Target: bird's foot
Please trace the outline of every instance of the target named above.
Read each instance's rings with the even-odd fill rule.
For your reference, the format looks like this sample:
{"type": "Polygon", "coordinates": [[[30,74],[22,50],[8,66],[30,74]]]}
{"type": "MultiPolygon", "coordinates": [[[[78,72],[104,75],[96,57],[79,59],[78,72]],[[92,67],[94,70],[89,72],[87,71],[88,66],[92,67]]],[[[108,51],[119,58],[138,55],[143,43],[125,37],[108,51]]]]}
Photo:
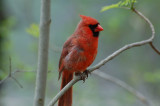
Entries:
{"type": "Polygon", "coordinates": [[[85,78],[88,78],[88,75],[92,73],[88,70],[86,70],[83,72],[87,77],[85,78]]]}
{"type": "Polygon", "coordinates": [[[75,74],[76,76],[80,76],[81,80],[83,80],[83,84],[85,82],[86,76],[85,74],[80,72],[76,72],[75,74]]]}
{"type": "Polygon", "coordinates": [[[79,72],[76,72],[75,74],[76,76],[80,76],[81,80],[83,80],[83,84],[84,83],[86,79],[87,79],[89,74],[91,74],[91,72],[87,70],[86,69],[83,73],[79,72]]]}

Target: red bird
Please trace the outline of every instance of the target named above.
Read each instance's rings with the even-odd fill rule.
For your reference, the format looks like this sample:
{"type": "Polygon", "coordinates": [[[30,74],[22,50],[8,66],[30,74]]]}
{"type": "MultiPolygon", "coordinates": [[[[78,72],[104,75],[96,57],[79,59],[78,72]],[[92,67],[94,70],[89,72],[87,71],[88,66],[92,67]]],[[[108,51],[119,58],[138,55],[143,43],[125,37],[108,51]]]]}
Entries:
{"type": "MultiPolygon", "coordinates": [[[[97,54],[98,42],[99,32],[103,30],[103,28],[102,28],[97,20],[93,18],[88,16],[80,15],[81,19],[82,19],[79,23],[75,31],[68,39],[64,44],[59,63],[59,79],[61,75],[62,72],[62,76],[61,89],[70,82],[73,78],[74,71],[75,73],[84,72],[88,66],[90,66],[94,60],[97,54]]],[[[58,104],[58,106],[72,106],[72,87],[59,99],[58,104]]]]}

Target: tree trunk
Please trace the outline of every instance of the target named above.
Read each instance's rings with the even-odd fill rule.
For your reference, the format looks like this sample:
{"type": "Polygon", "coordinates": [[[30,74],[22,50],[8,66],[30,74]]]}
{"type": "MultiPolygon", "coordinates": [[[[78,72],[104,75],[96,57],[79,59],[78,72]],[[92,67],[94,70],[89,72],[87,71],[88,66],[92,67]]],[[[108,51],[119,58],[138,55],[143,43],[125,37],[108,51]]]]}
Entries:
{"type": "Polygon", "coordinates": [[[34,106],[44,106],[45,98],[46,81],[47,79],[48,62],[48,53],[49,37],[49,31],[51,19],[50,18],[50,0],[41,0],[41,8],[40,25],[40,31],[39,44],[38,61],[37,73],[36,80],[35,95],[34,102],[34,106]]]}

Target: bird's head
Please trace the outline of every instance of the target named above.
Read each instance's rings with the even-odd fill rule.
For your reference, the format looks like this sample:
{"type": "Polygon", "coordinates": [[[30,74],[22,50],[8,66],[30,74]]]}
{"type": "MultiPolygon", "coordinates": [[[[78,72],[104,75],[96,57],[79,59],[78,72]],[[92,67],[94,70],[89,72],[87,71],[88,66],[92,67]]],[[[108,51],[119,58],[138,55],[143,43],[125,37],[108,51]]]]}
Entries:
{"type": "Polygon", "coordinates": [[[98,37],[100,31],[103,31],[103,29],[100,25],[100,24],[97,20],[93,18],[88,16],[80,15],[81,19],[82,19],[81,23],[84,27],[85,26],[89,27],[92,32],[93,32],[93,36],[98,37]]]}

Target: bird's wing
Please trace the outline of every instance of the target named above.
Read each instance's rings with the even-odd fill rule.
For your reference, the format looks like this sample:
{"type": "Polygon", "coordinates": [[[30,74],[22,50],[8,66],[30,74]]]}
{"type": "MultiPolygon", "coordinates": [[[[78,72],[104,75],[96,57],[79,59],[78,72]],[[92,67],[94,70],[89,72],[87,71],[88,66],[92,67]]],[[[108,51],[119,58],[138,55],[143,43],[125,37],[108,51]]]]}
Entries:
{"type": "Polygon", "coordinates": [[[73,43],[72,42],[75,38],[71,36],[72,37],[69,37],[67,41],[64,43],[61,55],[59,62],[59,76],[58,80],[60,78],[61,74],[64,69],[64,62],[63,62],[65,57],[69,54],[70,49],[73,47],[73,43]]]}

